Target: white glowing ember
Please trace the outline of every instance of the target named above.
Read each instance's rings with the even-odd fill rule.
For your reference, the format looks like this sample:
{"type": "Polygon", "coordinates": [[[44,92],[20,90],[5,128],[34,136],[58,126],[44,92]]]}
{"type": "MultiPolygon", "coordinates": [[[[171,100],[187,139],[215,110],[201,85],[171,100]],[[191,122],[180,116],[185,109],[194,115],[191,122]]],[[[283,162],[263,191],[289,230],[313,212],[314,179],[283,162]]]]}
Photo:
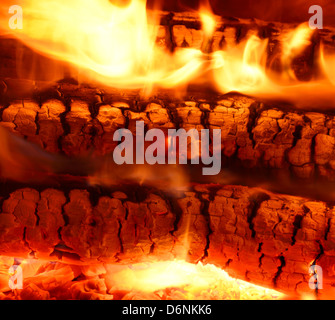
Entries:
{"type": "Polygon", "coordinates": [[[194,264],[176,260],[176,261],[145,263],[122,267],[107,266],[107,270],[106,283],[113,285],[111,292],[119,290],[131,292],[125,297],[138,299],[148,297],[152,298],[189,299],[225,299],[229,300],[234,299],[280,299],[285,298],[283,294],[277,291],[254,285],[250,283],[230,277],[227,272],[211,264],[203,265],[202,263],[194,264]],[[167,291],[166,288],[172,289],[167,291]]]}
{"type": "Polygon", "coordinates": [[[207,300],[211,299],[220,300],[248,300],[283,299],[285,295],[277,291],[258,286],[230,277],[225,271],[210,264],[204,265],[202,263],[194,264],[179,260],[172,261],[140,263],[131,265],[109,264],[102,264],[81,266],[62,263],[30,259],[19,261],[13,258],[0,256],[0,299],[18,299],[22,300],[45,299],[73,299],[78,300],[82,299],[107,300],[143,300],[147,299],[178,300],[207,300]],[[11,290],[8,284],[13,274],[9,272],[10,267],[15,264],[20,266],[23,278],[22,289],[11,290]]]}

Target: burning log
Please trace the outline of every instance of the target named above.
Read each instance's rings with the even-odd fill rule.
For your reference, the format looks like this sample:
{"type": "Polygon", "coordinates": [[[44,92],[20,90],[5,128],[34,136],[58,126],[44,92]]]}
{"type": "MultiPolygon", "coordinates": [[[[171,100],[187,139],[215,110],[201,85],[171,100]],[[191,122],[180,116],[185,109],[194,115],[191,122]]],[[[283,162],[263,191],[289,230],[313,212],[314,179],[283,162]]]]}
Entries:
{"type": "Polygon", "coordinates": [[[316,264],[323,268],[323,284],[324,292],[330,290],[333,279],[334,249],[333,207],[329,203],[311,200],[299,197],[275,194],[259,188],[249,188],[240,186],[194,185],[193,189],[173,198],[163,193],[141,187],[137,189],[118,191],[104,195],[99,195],[78,189],[66,192],[53,189],[41,191],[27,188],[14,191],[7,196],[3,194],[2,212],[0,216],[1,237],[0,242],[0,254],[25,257],[28,255],[47,260],[59,260],[74,264],[115,263],[133,263],[141,261],[163,260],[182,257],[192,262],[202,261],[223,267],[232,275],[252,282],[277,288],[286,292],[308,292],[309,270],[310,266],[316,264]]]}
{"type": "MultiPolygon", "coordinates": [[[[23,289],[11,291],[5,288],[0,289],[0,299],[49,300],[79,299],[84,300],[136,300],[140,299],[163,300],[183,300],[193,298],[230,300],[231,299],[251,299],[255,300],[281,299],[287,296],[277,291],[260,287],[241,280],[231,278],[225,271],[210,264],[204,265],[200,262],[196,264],[188,263],[184,261],[171,261],[133,264],[129,266],[117,264],[100,265],[95,269],[95,265],[79,266],[50,261],[41,261],[33,259],[24,260],[16,267],[21,268],[23,276],[23,289]],[[32,265],[40,265],[35,271],[29,270],[32,265]]],[[[6,267],[8,258],[1,256],[1,268],[6,267]]]]}
{"type": "Polygon", "coordinates": [[[127,128],[135,134],[135,121],[143,121],[147,129],[155,128],[168,129],[221,129],[221,142],[223,166],[227,168],[240,167],[269,170],[273,172],[281,172],[289,176],[312,180],[320,178],[333,181],[335,176],[335,143],[334,116],[331,111],[302,110],[290,108],[281,103],[274,104],[264,103],[257,99],[234,94],[194,97],[190,101],[167,98],[164,93],[153,99],[143,100],[134,92],[128,96],[122,96],[116,92],[101,94],[99,99],[104,100],[96,103],[97,89],[81,88],[70,84],[57,89],[65,99],[44,100],[40,105],[32,100],[25,100],[2,107],[1,127],[2,126],[53,153],[61,153],[71,156],[85,156],[92,152],[98,156],[110,154],[118,144],[113,139],[115,131],[121,128],[127,128]]]}
{"type": "MultiPolygon", "coordinates": [[[[292,57],[286,52],[296,48],[297,44],[291,44],[291,48],[285,48],[292,32],[299,25],[295,24],[287,24],[250,19],[241,19],[212,16],[213,24],[213,30],[202,30],[207,27],[201,16],[195,13],[174,13],[154,11],[147,11],[149,21],[155,21],[155,41],[157,46],[168,52],[173,52],[180,49],[189,48],[201,51],[206,55],[233,47],[248,41],[253,34],[261,40],[267,40],[265,53],[267,54],[266,68],[273,71],[286,72],[284,68],[292,68],[294,78],[304,81],[316,79],[321,73],[318,58],[321,41],[325,48],[334,49],[334,29],[328,29],[318,30],[311,34],[310,39],[296,39],[311,42],[303,50],[292,57]],[[287,62],[280,60],[286,54],[287,62]]],[[[43,80],[49,81],[71,76],[78,76],[67,63],[61,63],[35,52],[17,40],[0,37],[0,60],[4,62],[0,67],[0,77],[5,78],[43,80]]],[[[37,46],[39,52],[41,48],[37,46]]]]}
{"type": "MultiPolygon", "coordinates": [[[[220,177],[204,182],[187,165],[179,170],[191,172],[184,191],[177,190],[177,182],[173,181],[173,193],[162,189],[163,172],[145,168],[156,183],[143,183],[139,168],[120,168],[106,178],[106,167],[97,173],[101,158],[107,157],[118,146],[113,136],[118,129],[127,128],[135,135],[136,121],[143,121],[146,129],[221,129],[221,151],[224,169],[239,171],[244,168],[265,174],[274,172],[296,180],[294,188],[303,181],[311,184],[335,180],[335,148],[334,113],[330,109],[333,77],[326,68],[333,63],[320,48],[321,38],[324,46],[331,47],[331,32],[312,32],[305,25],[292,32],[292,26],[251,20],[246,21],[208,16],[201,19],[193,15],[159,13],[160,26],[156,26],[157,38],[148,29],[145,2],[137,2],[125,12],[114,11],[115,26],[127,24],[128,18],[135,22],[123,34],[109,28],[111,16],[107,14],[97,31],[106,30],[106,36],[101,43],[101,34],[95,35],[95,27],[87,38],[75,22],[71,25],[78,42],[68,37],[68,26],[57,21],[59,28],[55,35],[53,17],[45,20],[45,30],[52,40],[52,52],[43,36],[27,29],[17,36],[48,56],[63,60],[63,64],[41,57],[20,44],[7,39],[0,42],[7,65],[1,68],[1,122],[0,139],[6,147],[0,158],[1,177],[19,182],[9,192],[2,190],[0,194],[2,211],[0,215],[0,254],[65,262],[73,265],[47,270],[28,282],[21,295],[25,298],[49,299],[59,285],[69,289],[67,298],[107,298],[108,285],[100,278],[101,264],[131,264],[144,261],[171,260],[179,257],[191,262],[212,263],[229,271],[231,275],[287,292],[309,292],[310,266],[323,267],[323,288],[326,294],[332,290],[334,257],[333,214],[332,191],[328,191],[323,202],[300,196],[301,189],[280,193],[270,192],[273,187],[257,188],[225,183],[220,177]],[[19,61],[24,64],[25,59],[55,64],[58,74],[50,77],[51,68],[37,77],[51,82],[37,82],[23,79],[36,79],[34,70],[20,70],[12,61],[14,51],[19,54],[19,61]],[[67,68],[68,62],[85,71],[85,82],[92,77],[108,86],[101,91],[61,80],[56,86],[51,81],[73,73],[74,67],[67,68]],[[105,39],[115,32],[121,51],[112,59],[105,39]],[[92,159],[94,169],[72,170],[81,160],[92,159]],[[306,82],[311,80],[316,88],[324,89],[311,101],[306,82]],[[225,93],[235,91],[253,95],[221,94],[207,89],[209,77],[214,79],[217,92],[225,93]],[[315,100],[319,105],[325,102],[328,109],[322,110],[312,106],[315,100]],[[123,41],[128,36],[140,36],[140,41],[123,41]],[[327,81],[325,87],[316,81],[323,71],[322,80],[327,81]],[[18,136],[31,142],[35,149],[24,143],[18,136]],[[37,150],[36,165],[32,164],[35,154],[29,150],[37,150]],[[285,94],[285,101],[269,100],[275,99],[285,94]],[[80,272],[75,268],[75,264],[84,266],[80,272]],[[88,187],[87,183],[96,184],[99,188],[88,187]],[[326,100],[318,100],[325,91],[326,100]],[[116,85],[123,89],[109,89],[116,85]],[[140,52],[134,58],[131,52],[140,52]],[[178,91],[179,97],[170,93],[178,91]],[[26,152],[18,152],[22,146],[26,152]],[[124,88],[144,88],[133,90],[124,88]]],[[[31,26],[39,23],[44,9],[31,1],[26,10],[31,26]],[[33,14],[36,5],[41,16],[33,14]]],[[[64,2],[63,9],[56,19],[73,15],[73,7],[64,2]]],[[[111,5],[103,2],[97,11],[109,12],[111,5]]],[[[177,180],[176,171],[165,172],[177,180]]],[[[132,292],[125,297],[134,297],[138,293],[132,292]]],[[[88,1],[84,11],[90,13],[88,1]]],[[[244,184],[251,184],[243,177],[244,184]]]]}

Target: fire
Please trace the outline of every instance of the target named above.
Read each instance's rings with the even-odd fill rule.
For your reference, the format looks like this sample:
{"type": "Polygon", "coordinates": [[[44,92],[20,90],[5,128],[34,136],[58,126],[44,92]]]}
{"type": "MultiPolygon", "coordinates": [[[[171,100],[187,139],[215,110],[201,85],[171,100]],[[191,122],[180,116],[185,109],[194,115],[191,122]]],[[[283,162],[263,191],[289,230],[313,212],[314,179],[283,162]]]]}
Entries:
{"type": "Polygon", "coordinates": [[[258,286],[239,280],[232,278],[224,271],[212,265],[203,265],[202,263],[194,264],[179,260],[173,261],[159,262],[144,264],[139,264],[127,267],[115,272],[112,265],[108,271],[107,280],[114,285],[112,290],[120,289],[133,291],[130,296],[140,297],[141,295],[150,293],[152,296],[164,296],[170,287],[172,292],[171,299],[224,299],[228,300],[263,299],[283,299],[284,295],[276,291],[258,286]]]}
{"type": "Polygon", "coordinates": [[[126,6],[121,7],[113,4],[107,0],[92,1],[88,0],[76,0],[72,1],[62,0],[40,1],[27,0],[24,7],[25,17],[25,27],[15,35],[33,48],[43,54],[59,60],[68,62],[84,71],[85,79],[92,78],[111,86],[125,88],[135,88],[149,86],[154,83],[164,87],[174,86],[195,75],[202,62],[199,58],[199,50],[185,49],[181,55],[178,51],[172,56],[156,45],[156,40],[158,29],[152,20],[149,26],[146,10],[146,0],[133,0],[126,6]]]}
{"type": "Polygon", "coordinates": [[[204,32],[204,34],[208,37],[212,37],[214,32],[215,32],[216,26],[216,20],[211,8],[209,1],[210,0],[202,1],[204,2],[200,4],[199,14],[201,19],[202,24],[202,28],[204,32]]]}
{"type": "Polygon", "coordinates": [[[260,40],[256,35],[251,34],[246,42],[242,43],[238,46],[230,48],[226,51],[218,51],[213,54],[213,58],[215,67],[214,72],[216,83],[220,91],[226,92],[235,91],[242,92],[250,94],[260,90],[264,91],[274,86],[266,74],[265,70],[264,55],[267,45],[267,40],[260,40]],[[221,79],[225,79],[225,81],[221,81],[221,79]]]}
{"type": "MultiPolygon", "coordinates": [[[[73,74],[77,72],[83,81],[97,81],[111,87],[141,89],[148,94],[155,87],[172,88],[179,93],[184,86],[193,83],[203,76],[202,83],[207,82],[223,93],[234,91],[252,95],[275,98],[283,96],[292,101],[305,101],[312,103],[311,96],[318,98],[322,95],[332,98],[335,84],[335,57],[322,46],[318,57],[320,79],[314,74],[308,82],[300,80],[293,67],[294,61],[311,45],[314,32],[305,23],[278,37],[280,52],[280,67],[276,70],[269,69],[269,39],[262,39],[256,30],[250,30],[243,41],[228,41],[226,46],[213,52],[211,47],[217,28],[218,18],[205,6],[199,10],[203,36],[201,49],[179,48],[170,51],[156,42],[161,30],[158,18],[148,16],[145,0],[133,0],[121,6],[106,0],[52,0],[44,1],[26,0],[24,9],[25,15],[25,25],[22,30],[10,31],[13,35],[41,54],[70,64],[73,74]]],[[[194,264],[181,260],[144,263],[125,266],[120,265],[74,266],[57,262],[26,260],[21,263],[28,291],[24,288],[22,298],[30,295],[47,298],[64,297],[59,293],[67,290],[70,298],[91,295],[95,298],[116,299],[120,296],[124,299],[156,298],[167,299],[284,299],[284,294],[230,277],[225,271],[212,265],[194,264]]],[[[3,146],[3,153],[0,157],[0,170],[3,177],[18,181],[36,181],[35,173],[45,172],[41,181],[50,175],[70,171],[74,163],[67,162],[64,157],[52,156],[0,129],[0,140],[3,146]]],[[[186,174],[178,167],[154,167],[140,166],[116,168],[114,163],[107,158],[97,158],[93,170],[82,169],[91,185],[99,184],[110,185],[126,181],[143,183],[157,188],[177,191],[189,184],[186,174]]],[[[7,279],[15,274],[7,269],[14,263],[14,258],[0,258],[0,298],[11,297],[7,279]]],[[[189,214],[183,239],[184,251],[180,256],[185,258],[190,245],[189,230],[191,221],[189,214]]],[[[169,138],[168,147],[173,143],[169,138]]],[[[198,140],[192,146],[198,146],[198,140]]]]}
{"type": "Polygon", "coordinates": [[[289,75],[290,79],[297,80],[295,75],[291,67],[292,62],[294,58],[304,50],[311,42],[311,38],[313,31],[306,24],[302,24],[296,29],[290,32],[283,37],[283,53],[281,58],[284,70],[289,75]]]}
{"type": "Polygon", "coordinates": [[[307,83],[300,82],[297,78],[292,67],[292,62],[311,42],[312,31],[306,24],[302,24],[297,28],[287,33],[282,35],[280,39],[282,48],[281,59],[282,71],[276,72],[267,68],[268,48],[268,39],[261,39],[256,35],[254,31],[250,31],[245,41],[238,45],[230,46],[226,51],[218,51],[213,54],[213,58],[215,65],[214,72],[216,83],[220,91],[227,92],[232,91],[236,91],[248,94],[262,94],[263,98],[265,96],[279,97],[282,94],[289,98],[292,96],[292,90],[298,88],[307,91],[308,87],[307,83]],[[226,78],[226,82],[221,80],[226,78]]]}
{"type": "Polygon", "coordinates": [[[8,285],[12,275],[8,270],[15,262],[14,258],[0,256],[0,299],[33,299],[37,297],[47,299],[55,299],[67,296],[74,298],[107,299],[122,299],[126,300],[151,299],[177,300],[194,299],[223,299],[227,300],[258,299],[284,299],[285,295],[277,291],[254,285],[247,282],[230,277],[225,271],[210,264],[205,265],[201,263],[193,264],[181,260],[139,263],[131,265],[102,264],[85,266],[71,265],[59,262],[54,262],[32,259],[24,259],[20,264],[22,275],[22,287],[15,290],[10,289],[8,285]]]}
{"type": "Polygon", "coordinates": [[[322,45],[321,53],[320,62],[321,60],[322,69],[324,70],[325,74],[330,82],[331,82],[334,87],[335,85],[335,72],[334,74],[335,66],[335,54],[325,53],[324,47],[322,45]]]}
{"type": "Polygon", "coordinates": [[[201,79],[202,83],[207,82],[223,93],[234,91],[252,95],[261,95],[265,98],[280,98],[284,95],[289,100],[311,102],[311,96],[320,98],[325,95],[329,96],[334,93],[334,54],[326,54],[322,48],[316,63],[322,70],[318,74],[323,74],[323,78],[305,82],[298,79],[292,66],[293,62],[311,43],[311,39],[315,31],[310,29],[306,23],[280,34],[277,39],[280,49],[280,70],[271,70],[269,63],[274,57],[269,56],[269,40],[259,38],[256,30],[250,30],[245,40],[238,43],[229,40],[226,47],[212,52],[210,48],[217,28],[218,18],[211,11],[208,4],[200,7],[199,16],[202,23],[203,41],[201,49],[184,48],[178,47],[172,52],[158,43],[157,38],[162,37],[162,29],[159,25],[158,14],[148,14],[145,0],[133,0],[122,6],[107,0],[92,1],[88,0],[76,0],[72,1],[60,0],[38,1],[26,0],[24,4],[25,21],[23,30],[8,30],[33,49],[49,57],[68,63],[72,66],[72,72],[77,74],[78,80],[89,81],[97,81],[111,87],[142,89],[144,94],[149,94],[154,87],[173,88],[177,95],[189,84],[201,79]],[[313,94],[310,88],[315,88],[313,94]]]}
{"type": "Polygon", "coordinates": [[[212,15],[208,13],[202,12],[200,15],[203,25],[203,29],[206,36],[212,36],[215,30],[216,24],[215,20],[212,15]]]}

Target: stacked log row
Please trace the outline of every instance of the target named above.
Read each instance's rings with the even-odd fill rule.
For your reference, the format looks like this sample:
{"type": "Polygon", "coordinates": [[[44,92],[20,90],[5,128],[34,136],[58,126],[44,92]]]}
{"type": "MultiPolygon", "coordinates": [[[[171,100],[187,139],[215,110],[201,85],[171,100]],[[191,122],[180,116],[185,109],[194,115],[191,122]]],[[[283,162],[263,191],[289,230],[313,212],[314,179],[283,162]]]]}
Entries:
{"type": "Polygon", "coordinates": [[[204,261],[223,267],[232,275],[262,285],[276,288],[285,292],[309,292],[308,282],[310,278],[309,269],[311,265],[320,265],[323,269],[323,287],[329,294],[333,290],[335,254],[334,207],[328,203],[292,196],[271,193],[262,189],[237,186],[203,185],[198,184],[188,191],[172,198],[156,190],[141,188],[141,197],[136,199],[137,190],[114,191],[100,196],[83,189],[76,189],[65,191],[54,189],[37,190],[29,188],[19,189],[8,194],[2,194],[2,204],[0,218],[1,237],[0,242],[0,254],[20,257],[33,257],[50,260],[59,260],[75,264],[118,263],[132,263],[143,261],[184,258],[192,262],[204,261]]]}
{"type": "Polygon", "coordinates": [[[279,106],[266,105],[252,98],[236,95],[218,96],[217,101],[200,99],[196,101],[160,100],[142,101],[140,105],[135,107],[130,99],[112,101],[107,94],[104,102],[93,105],[89,103],[91,97],[75,99],[68,103],[61,99],[53,99],[40,103],[30,100],[25,100],[1,107],[1,126],[53,153],[62,153],[68,156],[83,156],[93,152],[97,155],[111,154],[117,144],[113,139],[116,129],[127,128],[135,134],[136,121],[143,121],[147,130],[152,128],[173,129],[183,128],[187,130],[194,128],[198,130],[207,129],[221,129],[221,145],[224,164],[237,163],[247,168],[265,168],[282,171],[299,178],[312,179],[319,177],[333,181],[335,176],[335,118],[331,112],[317,112],[289,109],[279,106]]]}
{"type": "MultiPolygon", "coordinates": [[[[111,188],[89,188],[84,184],[77,188],[65,184],[56,189],[18,185],[9,192],[6,185],[1,188],[0,239],[0,254],[25,257],[29,255],[37,258],[81,264],[108,263],[132,263],[145,260],[184,258],[192,262],[202,261],[215,264],[226,269],[230,274],[249,281],[289,292],[309,292],[310,265],[320,265],[323,269],[323,291],[332,294],[334,278],[334,208],[332,202],[313,200],[298,196],[274,193],[264,189],[236,185],[200,184],[191,179],[187,191],[172,194],[153,188],[136,185],[121,185],[111,188]]],[[[335,176],[335,136],[334,113],[330,111],[300,110],[262,102],[256,99],[235,94],[225,95],[202,93],[183,99],[171,98],[171,93],[162,91],[150,99],[143,99],[136,90],[99,90],[67,83],[54,84],[8,78],[25,77],[16,73],[16,65],[12,61],[17,48],[15,40],[1,40],[6,63],[1,66],[1,125],[13,134],[29,141],[48,152],[72,158],[91,155],[102,156],[110,154],[116,145],[112,138],[117,129],[127,128],[134,133],[136,121],[144,121],[147,130],[152,128],[173,129],[222,129],[221,144],[224,167],[276,170],[298,179],[333,181],[335,176]]],[[[212,41],[212,50],[218,50],[243,41],[250,30],[257,30],[258,35],[269,40],[269,50],[274,57],[280,50],[278,30],[283,30],[283,26],[236,19],[221,19],[212,41]]],[[[203,50],[204,39],[199,20],[192,15],[163,13],[157,41],[169,50],[189,46],[203,50]]],[[[321,36],[327,44],[331,45],[330,33],[325,32],[315,36],[313,44],[296,63],[297,78],[308,79],[314,75],[313,66],[309,63],[313,57],[321,36]]],[[[33,57],[28,49],[21,47],[22,62],[27,49],[27,60],[33,57]]],[[[291,30],[292,26],[286,26],[286,31],[291,30]]]]}

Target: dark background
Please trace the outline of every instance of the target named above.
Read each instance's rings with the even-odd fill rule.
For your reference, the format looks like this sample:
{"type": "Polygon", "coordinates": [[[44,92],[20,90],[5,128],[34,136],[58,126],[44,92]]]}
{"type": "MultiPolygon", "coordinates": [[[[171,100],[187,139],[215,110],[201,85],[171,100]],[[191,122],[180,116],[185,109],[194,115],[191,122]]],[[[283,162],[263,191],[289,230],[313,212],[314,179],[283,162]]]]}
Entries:
{"type": "MultiPolygon", "coordinates": [[[[243,18],[255,18],[259,19],[286,22],[301,22],[308,21],[312,15],[308,13],[309,7],[312,5],[319,5],[323,8],[324,22],[324,26],[330,25],[335,26],[335,0],[209,0],[215,14],[223,16],[231,16],[243,18]]],[[[148,0],[148,7],[161,4],[161,9],[169,11],[186,11],[192,9],[196,10],[199,5],[199,0],[168,0],[164,1],[154,0],[148,0]]]]}
{"type": "MultiPolygon", "coordinates": [[[[147,4],[148,8],[155,8],[168,11],[182,11],[197,10],[199,6],[200,1],[204,2],[209,1],[215,13],[219,15],[229,17],[229,16],[243,18],[254,18],[271,21],[289,22],[298,23],[308,21],[311,16],[308,12],[310,5],[319,5],[323,8],[324,22],[324,26],[335,26],[335,0],[147,0],[147,4]]],[[[22,5],[24,10],[25,0],[0,0],[0,8],[4,9],[3,14],[8,15],[8,6],[15,4],[22,5]]],[[[121,5],[125,5],[132,0],[108,0],[111,2],[121,5]]],[[[49,1],[47,0],[35,0],[38,1],[49,1]]]]}

